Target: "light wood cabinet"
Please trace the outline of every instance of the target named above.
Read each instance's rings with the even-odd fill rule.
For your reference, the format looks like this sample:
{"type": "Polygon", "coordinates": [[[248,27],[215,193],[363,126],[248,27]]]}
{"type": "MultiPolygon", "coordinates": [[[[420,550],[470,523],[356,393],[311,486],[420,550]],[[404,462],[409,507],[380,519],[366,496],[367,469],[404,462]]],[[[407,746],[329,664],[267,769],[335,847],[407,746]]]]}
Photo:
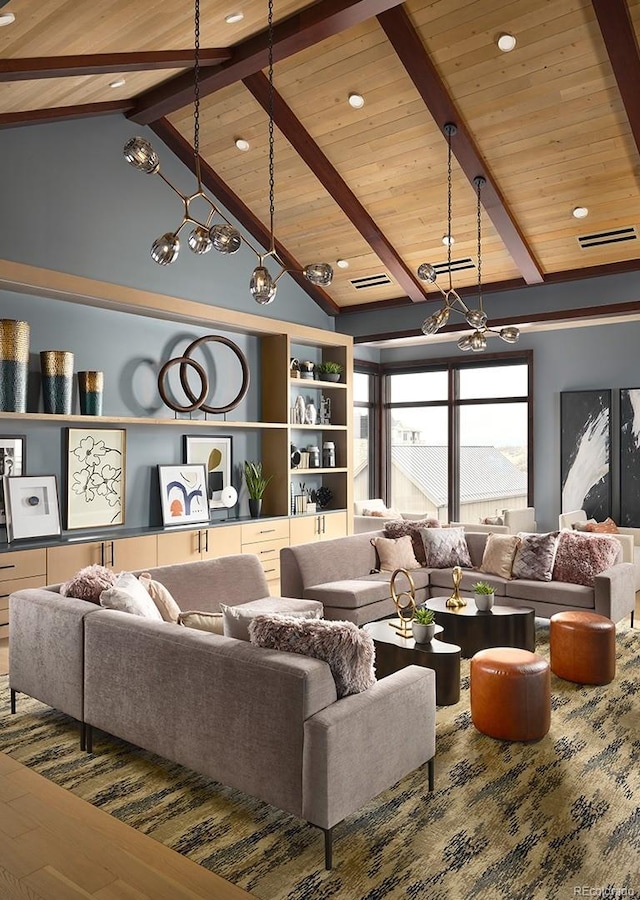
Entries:
{"type": "Polygon", "coordinates": [[[170,533],[166,532],[157,536],[157,557],[159,566],[176,564],[214,558],[241,553],[241,525],[226,525],[213,528],[206,528],[170,533]]]}
{"type": "Polygon", "coordinates": [[[347,512],[324,512],[317,515],[294,517],[290,520],[290,545],[341,537],[347,535],[347,512]]]}
{"type": "Polygon", "coordinates": [[[0,638],[8,637],[9,623],[9,597],[11,593],[22,589],[42,587],[47,583],[46,566],[46,551],[42,549],[32,549],[20,551],[11,551],[0,555],[0,638]]]}
{"type": "Polygon", "coordinates": [[[289,545],[289,519],[279,519],[277,520],[263,520],[242,524],[242,552],[255,554],[259,558],[272,595],[279,595],[280,571],[280,550],[289,545]]]}
{"type": "Polygon", "coordinates": [[[135,537],[83,543],[76,543],[46,548],[46,571],[47,583],[54,584],[68,580],[81,568],[94,564],[103,565],[118,571],[128,571],[154,567],[157,563],[157,544],[155,535],[143,535],[135,537]]]}

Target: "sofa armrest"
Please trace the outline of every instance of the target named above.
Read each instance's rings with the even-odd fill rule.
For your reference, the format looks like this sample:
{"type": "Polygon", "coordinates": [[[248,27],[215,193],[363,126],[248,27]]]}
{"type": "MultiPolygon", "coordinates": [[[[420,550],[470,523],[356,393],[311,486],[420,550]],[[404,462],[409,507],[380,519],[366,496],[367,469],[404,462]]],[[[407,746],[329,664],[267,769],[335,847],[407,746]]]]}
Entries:
{"type": "Polygon", "coordinates": [[[622,527],[618,526],[618,533],[622,535],[629,535],[633,537],[634,546],[640,546],[640,528],[630,527],[622,527]]]}
{"type": "Polygon", "coordinates": [[[594,592],[595,612],[617,622],[635,610],[635,567],[630,563],[622,562],[594,577],[594,592]]]}
{"type": "Polygon", "coordinates": [[[356,534],[377,531],[387,523],[383,518],[375,516],[369,516],[354,515],[353,519],[354,523],[354,533],[356,534]]]}
{"type": "Polygon", "coordinates": [[[432,758],[435,752],[435,674],[433,670],[416,666],[409,666],[382,679],[366,692],[346,697],[327,707],[305,721],[304,728],[303,785],[303,814],[309,822],[323,828],[331,828],[371,799],[432,758]]]}

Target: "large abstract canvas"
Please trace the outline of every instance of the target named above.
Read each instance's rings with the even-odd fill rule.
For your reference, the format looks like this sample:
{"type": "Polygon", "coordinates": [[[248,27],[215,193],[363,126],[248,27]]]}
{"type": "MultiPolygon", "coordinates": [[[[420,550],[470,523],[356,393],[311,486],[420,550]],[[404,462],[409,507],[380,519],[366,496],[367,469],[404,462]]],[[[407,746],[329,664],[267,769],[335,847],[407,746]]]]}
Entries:
{"type": "Polygon", "coordinates": [[[640,388],[629,388],[620,390],[620,525],[635,527],[640,526],[640,388]]]}
{"type": "Polygon", "coordinates": [[[611,390],[605,390],[562,392],[561,397],[561,512],[584,509],[589,517],[601,521],[611,514],[611,478],[610,465],[611,443],[611,390]]]}

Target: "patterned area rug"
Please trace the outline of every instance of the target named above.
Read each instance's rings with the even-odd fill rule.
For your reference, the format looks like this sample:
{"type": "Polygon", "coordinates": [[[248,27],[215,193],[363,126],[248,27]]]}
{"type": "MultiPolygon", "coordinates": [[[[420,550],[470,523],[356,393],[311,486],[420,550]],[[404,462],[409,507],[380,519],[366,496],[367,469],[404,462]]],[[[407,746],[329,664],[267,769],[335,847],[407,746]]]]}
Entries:
{"type": "MultiPolygon", "coordinates": [[[[9,716],[7,678],[1,679],[0,748],[49,779],[249,891],[262,900],[376,900],[380,898],[525,900],[585,896],[640,896],[640,631],[620,627],[617,638],[617,677],[610,686],[582,687],[552,677],[552,721],[550,733],[536,744],[498,742],[475,731],[469,715],[468,661],[464,661],[461,702],[437,712],[436,791],[428,794],[426,766],[405,778],[334,830],[334,871],[324,871],[322,833],[295,818],[121,741],[98,734],[93,757],[80,752],[76,727],[64,716],[31,699],[19,696],[17,716],[9,716]]],[[[541,627],[537,635],[537,651],[548,656],[548,628],[541,627]]],[[[256,766],[260,766],[260,748],[256,747],[256,766]]]]}

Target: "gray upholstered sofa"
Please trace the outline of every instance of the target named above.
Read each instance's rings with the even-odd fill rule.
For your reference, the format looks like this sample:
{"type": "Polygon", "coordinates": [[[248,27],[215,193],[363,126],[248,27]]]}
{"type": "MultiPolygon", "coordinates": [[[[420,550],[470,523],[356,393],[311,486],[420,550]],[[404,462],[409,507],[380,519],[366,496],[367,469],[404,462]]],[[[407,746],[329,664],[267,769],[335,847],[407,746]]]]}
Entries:
{"type": "MultiPolygon", "coordinates": [[[[100,607],[85,601],[61,596],[56,588],[23,590],[11,595],[10,680],[12,706],[15,712],[16,692],[25,692],[81,721],[85,730],[87,747],[92,748],[93,728],[100,729],[255,796],[324,830],[326,864],[331,867],[332,827],[409,772],[428,762],[429,789],[433,787],[433,759],[435,752],[435,674],[430,670],[412,665],[379,681],[366,692],[337,699],[335,681],[326,662],[300,655],[259,648],[250,643],[100,607]]],[[[233,605],[268,596],[268,587],[257,556],[243,555],[150,570],[153,577],[167,586],[182,608],[217,611],[219,600],[233,605]]]]}
{"type": "MultiPolygon", "coordinates": [[[[283,596],[320,600],[323,604],[325,618],[350,620],[359,625],[393,614],[395,609],[390,593],[390,572],[376,572],[377,558],[371,539],[384,534],[379,531],[281,549],[281,592],[283,596]]],[[[620,561],[595,578],[594,587],[556,581],[545,582],[522,579],[507,579],[478,572],[488,534],[467,532],[465,536],[474,568],[464,570],[461,586],[462,596],[471,597],[473,583],[481,579],[494,585],[497,604],[532,607],[538,617],[550,618],[554,613],[566,610],[592,610],[617,622],[633,611],[635,602],[635,574],[633,565],[620,561]]],[[[452,570],[421,568],[411,572],[416,590],[416,602],[420,603],[433,596],[449,596],[452,590],[452,570]]],[[[406,590],[406,582],[400,582],[399,587],[406,590]]]]}

